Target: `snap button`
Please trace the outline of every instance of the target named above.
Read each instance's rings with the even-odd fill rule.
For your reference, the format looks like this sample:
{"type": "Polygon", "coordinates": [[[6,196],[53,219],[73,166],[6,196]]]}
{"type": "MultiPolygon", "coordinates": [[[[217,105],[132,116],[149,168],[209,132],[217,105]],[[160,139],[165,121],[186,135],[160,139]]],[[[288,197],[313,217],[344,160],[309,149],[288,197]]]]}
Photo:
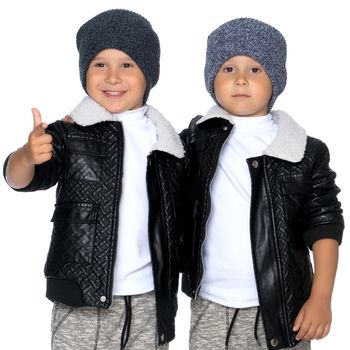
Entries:
{"type": "Polygon", "coordinates": [[[101,302],[106,302],[107,299],[106,296],[101,296],[100,299],[101,302]]]}
{"type": "Polygon", "coordinates": [[[165,340],[165,336],[163,333],[160,338],[161,341],[163,342],[165,340]]]}
{"type": "Polygon", "coordinates": [[[275,347],[278,345],[278,340],[275,338],[273,338],[270,343],[271,343],[272,346],[275,347]]]}
{"type": "Polygon", "coordinates": [[[256,160],[254,160],[252,161],[252,165],[254,168],[258,168],[259,164],[260,163],[256,160]]]}
{"type": "Polygon", "coordinates": [[[228,129],[227,125],[226,127],[225,125],[223,128],[224,131],[227,131],[228,129]]]}

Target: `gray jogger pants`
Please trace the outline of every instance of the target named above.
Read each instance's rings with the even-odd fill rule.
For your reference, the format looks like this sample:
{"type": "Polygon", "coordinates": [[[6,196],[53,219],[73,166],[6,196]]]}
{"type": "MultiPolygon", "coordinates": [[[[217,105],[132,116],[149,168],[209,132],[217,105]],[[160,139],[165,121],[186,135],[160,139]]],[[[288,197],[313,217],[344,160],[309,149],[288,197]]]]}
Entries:
{"type": "MultiPolygon", "coordinates": [[[[196,300],[191,302],[191,313],[190,344],[190,350],[268,350],[262,323],[260,316],[256,324],[257,307],[245,308],[240,309],[236,314],[231,331],[229,331],[230,325],[235,313],[236,309],[223,306],[200,297],[196,300]],[[227,348],[225,345],[227,339],[228,342],[227,348]]],[[[310,341],[302,341],[295,346],[292,350],[310,350],[310,341]]]]}
{"type": "MultiPolygon", "coordinates": [[[[57,303],[54,304],[52,315],[52,350],[119,350],[121,347],[121,343],[123,328],[127,329],[126,317],[127,313],[126,311],[127,307],[124,297],[114,297],[112,305],[109,309],[103,309],[92,307],[72,307],[57,303]]],[[[157,346],[157,336],[155,300],[154,292],[144,294],[131,297],[131,319],[129,336],[124,337],[124,343],[127,339],[125,350],[167,350],[169,345],[157,346]]]]}

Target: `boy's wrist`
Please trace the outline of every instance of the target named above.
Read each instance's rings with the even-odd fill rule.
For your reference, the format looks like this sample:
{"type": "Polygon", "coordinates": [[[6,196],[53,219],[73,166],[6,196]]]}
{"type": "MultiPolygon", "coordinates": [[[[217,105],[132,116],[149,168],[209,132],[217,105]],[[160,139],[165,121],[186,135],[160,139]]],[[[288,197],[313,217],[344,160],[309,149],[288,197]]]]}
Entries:
{"type": "Polygon", "coordinates": [[[30,167],[34,167],[35,164],[33,163],[32,158],[30,154],[30,151],[27,143],[26,142],[19,150],[21,159],[23,166],[30,168],[30,167]]]}
{"type": "Polygon", "coordinates": [[[323,303],[331,305],[329,304],[331,304],[332,294],[333,293],[325,292],[318,292],[320,291],[314,292],[312,290],[310,297],[311,299],[316,300],[323,303]]]}

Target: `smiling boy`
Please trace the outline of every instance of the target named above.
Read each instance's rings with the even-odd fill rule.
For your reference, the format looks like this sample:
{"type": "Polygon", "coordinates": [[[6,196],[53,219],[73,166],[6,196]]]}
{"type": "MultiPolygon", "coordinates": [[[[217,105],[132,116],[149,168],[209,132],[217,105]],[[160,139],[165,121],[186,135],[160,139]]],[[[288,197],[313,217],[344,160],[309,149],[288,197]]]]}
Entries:
{"type": "Polygon", "coordinates": [[[88,95],[70,114],[73,123],[58,121],[49,125],[42,122],[40,112],[33,108],[34,126],[25,145],[10,155],[4,164],[4,174],[9,185],[18,191],[35,191],[49,188],[57,184],[56,207],[52,218],[53,229],[50,247],[45,267],[47,283],[47,297],[55,302],[52,315],[52,349],[99,349],[103,350],[128,349],[132,350],[166,349],[175,335],[174,323],[177,307],[178,267],[175,250],[178,238],[177,209],[177,197],[184,153],[179,136],[169,123],[157,110],[146,103],[150,90],[158,82],[160,50],[158,37],[149,22],[139,14],[126,10],[117,9],[104,12],[87,21],[77,32],[77,43],[81,83],[88,95]]]}
{"type": "Polygon", "coordinates": [[[146,80],[144,75],[141,70],[133,60],[126,54],[122,51],[114,49],[107,49],[98,53],[91,62],[87,74],[87,92],[89,96],[112,113],[119,113],[124,111],[137,109],[143,106],[143,98],[146,87],[146,80]]]}

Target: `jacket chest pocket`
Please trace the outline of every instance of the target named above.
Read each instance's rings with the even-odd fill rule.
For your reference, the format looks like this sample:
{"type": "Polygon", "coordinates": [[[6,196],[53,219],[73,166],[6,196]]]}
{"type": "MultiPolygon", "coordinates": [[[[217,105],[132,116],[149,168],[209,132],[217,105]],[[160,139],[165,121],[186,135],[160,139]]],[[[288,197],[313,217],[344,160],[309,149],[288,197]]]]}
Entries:
{"type": "Polygon", "coordinates": [[[308,196],[312,191],[312,180],[310,174],[302,174],[298,175],[292,175],[288,177],[283,177],[281,184],[283,196],[284,206],[286,218],[289,223],[294,223],[302,219],[302,210],[308,196]]]}
{"type": "Polygon", "coordinates": [[[48,256],[48,260],[59,262],[86,263],[91,263],[93,254],[98,208],[97,206],[89,203],[60,203],[62,204],[57,204],[51,221],[53,222],[53,229],[50,248],[48,256]]]}
{"type": "Polygon", "coordinates": [[[68,150],[67,154],[66,175],[66,179],[71,180],[103,181],[104,162],[107,148],[106,142],[96,139],[77,137],[69,137],[67,146],[68,150]]]}

